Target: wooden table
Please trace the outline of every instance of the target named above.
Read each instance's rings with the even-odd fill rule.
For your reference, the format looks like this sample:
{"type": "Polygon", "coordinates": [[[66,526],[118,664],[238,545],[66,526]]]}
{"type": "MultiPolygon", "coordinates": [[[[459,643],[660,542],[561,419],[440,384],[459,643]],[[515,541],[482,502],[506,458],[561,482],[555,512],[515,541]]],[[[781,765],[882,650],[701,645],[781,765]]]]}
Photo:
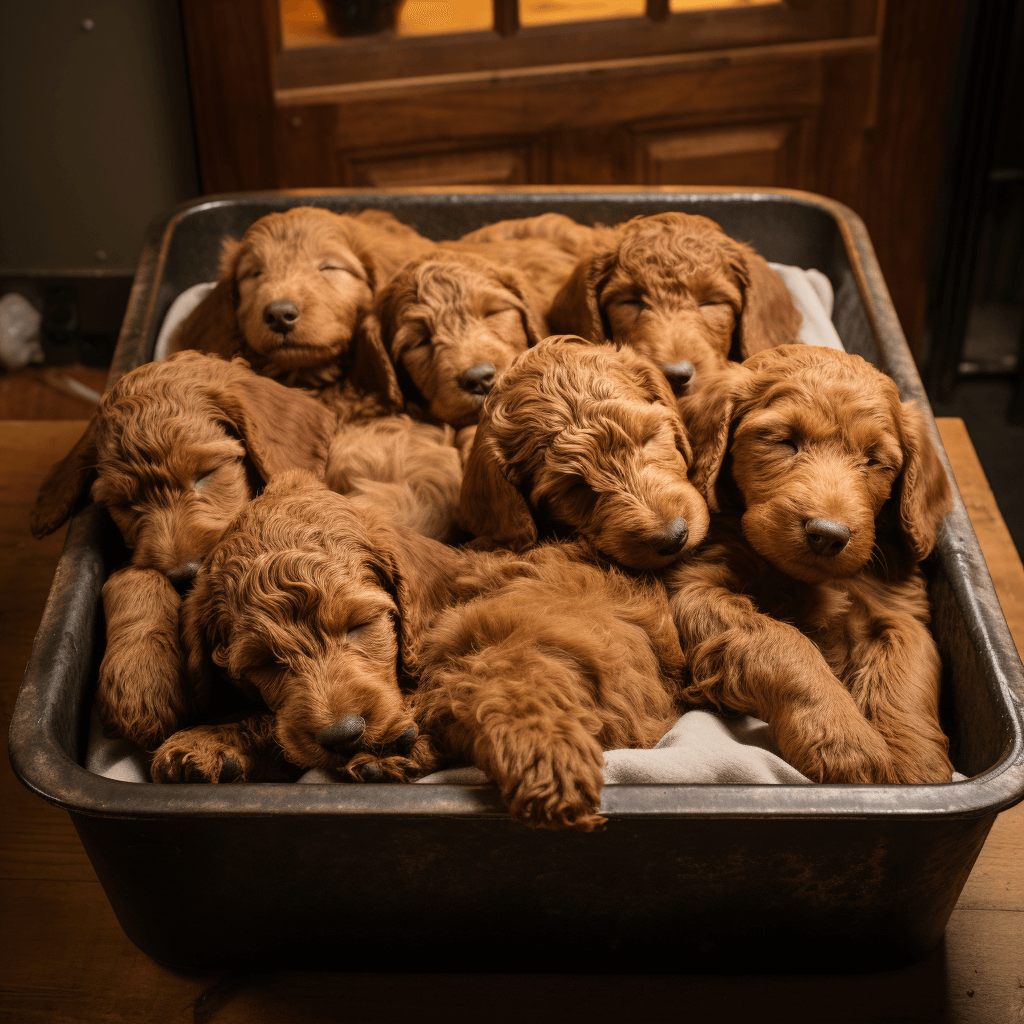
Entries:
{"type": "MultiPolygon", "coordinates": [[[[23,790],[5,761],[0,772],[0,887],[0,1020],[45,1022],[286,1021],[430,1022],[623,1021],[643,1020],[833,1022],[938,1024],[1020,1024],[1024,1019],[1024,803],[999,816],[948,925],[944,941],[925,961],[898,971],[855,977],[666,977],[523,975],[390,975],[284,972],[250,975],[221,972],[181,972],[161,966],[137,950],[122,933],[66,814],[23,790]]],[[[0,625],[4,640],[0,674],[0,696],[5,732],[63,539],[62,534],[37,543],[27,532],[27,511],[48,465],[69,450],[84,428],[84,421],[0,421],[0,484],[2,563],[0,579],[0,625]]],[[[1024,572],[960,419],[939,420],[941,434],[1019,649],[1024,643],[1024,572]]],[[[382,960],[414,966],[421,936],[399,936],[394,950],[382,951],[382,960]]]]}

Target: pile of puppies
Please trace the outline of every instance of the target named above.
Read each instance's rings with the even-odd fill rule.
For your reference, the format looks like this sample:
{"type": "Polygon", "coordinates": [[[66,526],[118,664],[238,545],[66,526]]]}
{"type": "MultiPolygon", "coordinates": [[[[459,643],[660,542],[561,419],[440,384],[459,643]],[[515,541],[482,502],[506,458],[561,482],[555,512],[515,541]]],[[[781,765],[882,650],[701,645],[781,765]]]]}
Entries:
{"type": "Polygon", "coordinates": [[[81,441],[44,481],[32,519],[37,536],[56,530],[86,491],[109,510],[131,555],[102,590],[108,637],[95,700],[106,731],[152,752],[151,775],[156,782],[292,779],[314,767],[357,781],[410,780],[447,765],[471,763],[488,772],[512,814],[533,826],[590,830],[598,824],[604,750],[652,746],[686,708],[708,706],[765,719],[784,758],[813,781],[948,783],[952,771],[938,714],[940,668],[921,565],[951,504],[948,480],[914,404],[901,402],[894,383],[857,356],[795,343],[801,319],[781,281],[755,252],[703,217],[671,212],[592,229],[555,214],[494,224],[452,242],[433,243],[380,210],[351,215],[303,207],[264,217],[224,248],[218,285],[177,330],[170,359],[129,372],[107,393],[81,441]],[[249,701],[222,715],[226,694],[249,701]]]}

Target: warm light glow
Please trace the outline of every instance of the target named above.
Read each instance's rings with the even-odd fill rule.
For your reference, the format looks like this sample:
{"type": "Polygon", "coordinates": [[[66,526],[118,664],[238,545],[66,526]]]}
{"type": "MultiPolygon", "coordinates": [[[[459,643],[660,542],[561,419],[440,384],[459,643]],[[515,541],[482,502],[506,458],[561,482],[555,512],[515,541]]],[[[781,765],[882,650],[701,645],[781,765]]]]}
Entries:
{"type": "Polygon", "coordinates": [[[399,36],[412,36],[490,30],[493,23],[493,10],[491,0],[407,0],[400,9],[396,31],[399,36]]]}
{"type": "MultiPolygon", "coordinates": [[[[448,34],[491,30],[493,23],[492,0],[404,0],[398,11],[395,34],[402,37],[448,34]]],[[[519,17],[522,27],[645,16],[646,0],[519,0],[519,17]]],[[[328,27],[325,16],[317,0],[279,0],[283,42],[286,47],[322,45],[338,40],[328,27]]],[[[669,6],[672,13],[773,4],[781,0],[670,0],[669,6]]]]}
{"type": "Polygon", "coordinates": [[[644,17],[646,8],[645,0],[519,0],[520,25],[529,27],[547,24],[610,19],[624,17],[644,17]]]}
{"type": "Polygon", "coordinates": [[[781,0],[670,0],[669,7],[671,13],[693,11],[704,9],[716,9],[728,7],[743,7],[764,5],[781,2],[781,0]]]}

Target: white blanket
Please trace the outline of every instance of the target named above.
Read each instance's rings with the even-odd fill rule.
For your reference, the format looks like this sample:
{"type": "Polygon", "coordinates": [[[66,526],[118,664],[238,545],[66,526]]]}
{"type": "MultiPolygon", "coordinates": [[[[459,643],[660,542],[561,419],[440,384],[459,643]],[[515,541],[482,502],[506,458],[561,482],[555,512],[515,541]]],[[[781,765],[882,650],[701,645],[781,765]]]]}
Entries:
{"type": "MultiPolygon", "coordinates": [[[[680,717],[672,728],[651,750],[622,749],[605,752],[604,784],[807,784],[808,780],[783,760],[769,737],[767,724],[747,716],[729,717],[695,709],[680,717]]],[[[95,711],[91,720],[85,767],[96,774],[126,782],[149,782],[149,756],[128,741],[105,739],[95,711]]],[[[490,781],[482,770],[468,766],[445,769],[416,781],[421,784],[485,785],[490,781]]],[[[297,780],[305,784],[340,782],[339,774],[314,768],[297,780]]]]}

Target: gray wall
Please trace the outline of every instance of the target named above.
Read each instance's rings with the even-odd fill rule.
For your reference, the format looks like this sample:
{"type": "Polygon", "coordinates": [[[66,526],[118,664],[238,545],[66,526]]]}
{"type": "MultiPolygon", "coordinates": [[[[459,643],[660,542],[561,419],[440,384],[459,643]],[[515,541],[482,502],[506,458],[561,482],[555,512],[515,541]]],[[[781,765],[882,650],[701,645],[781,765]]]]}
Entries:
{"type": "Polygon", "coordinates": [[[158,212],[199,192],[178,0],[1,0],[0,5],[0,271],[131,271],[136,263],[145,226],[158,212]]]}

